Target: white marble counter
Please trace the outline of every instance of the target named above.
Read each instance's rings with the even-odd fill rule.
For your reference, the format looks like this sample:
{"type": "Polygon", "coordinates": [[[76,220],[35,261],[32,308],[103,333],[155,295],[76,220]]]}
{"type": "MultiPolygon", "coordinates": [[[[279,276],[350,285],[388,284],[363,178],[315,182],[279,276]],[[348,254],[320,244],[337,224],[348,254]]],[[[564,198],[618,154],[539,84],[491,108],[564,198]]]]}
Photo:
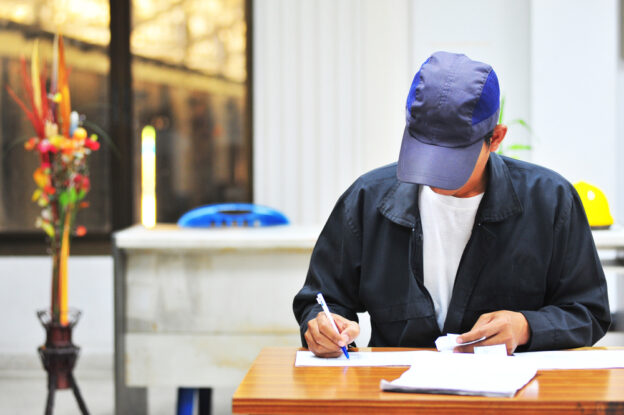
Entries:
{"type": "MultiPolygon", "coordinates": [[[[129,249],[218,249],[222,248],[245,249],[312,249],[321,231],[321,226],[305,226],[291,225],[268,227],[244,228],[239,227],[217,228],[183,228],[173,224],[160,224],[150,229],[137,225],[115,233],[115,243],[118,248],[129,249]]],[[[615,225],[607,230],[596,230],[592,231],[595,243],[598,249],[624,249],[624,227],[615,225]]]]}
{"type": "Polygon", "coordinates": [[[596,230],[592,231],[593,236],[595,244],[598,249],[624,249],[624,227],[617,225],[613,225],[610,229],[604,230],[596,230]]]}
{"type": "Polygon", "coordinates": [[[304,282],[311,254],[321,229],[317,227],[291,225],[266,227],[182,228],[172,224],[148,228],[134,226],[114,234],[115,273],[116,401],[121,413],[136,411],[137,405],[146,408],[146,388],[167,386],[232,387],[238,385],[261,348],[269,346],[301,346],[299,329],[292,311],[292,299],[304,282]]]}
{"type": "Polygon", "coordinates": [[[245,249],[312,249],[321,230],[320,226],[305,226],[289,225],[266,227],[237,227],[205,228],[183,228],[173,224],[161,224],[149,229],[139,225],[114,233],[115,244],[118,248],[125,249],[245,249]]]}

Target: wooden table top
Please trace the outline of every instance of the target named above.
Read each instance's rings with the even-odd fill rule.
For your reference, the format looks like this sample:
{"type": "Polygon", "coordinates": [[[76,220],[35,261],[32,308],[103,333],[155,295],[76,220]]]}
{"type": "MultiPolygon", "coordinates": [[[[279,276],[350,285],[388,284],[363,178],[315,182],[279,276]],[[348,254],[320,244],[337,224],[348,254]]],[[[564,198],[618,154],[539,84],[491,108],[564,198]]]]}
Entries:
{"type": "MultiPolygon", "coordinates": [[[[232,398],[232,406],[234,414],[404,414],[416,412],[430,414],[507,414],[516,413],[531,414],[537,412],[544,414],[624,414],[624,369],[576,370],[556,370],[538,371],[538,375],[512,398],[494,398],[446,395],[382,392],[379,385],[381,379],[394,380],[409,367],[294,367],[296,351],[304,349],[290,348],[263,348],[232,398]]],[[[415,349],[381,348],[360,348],[355,351],[390,351],[415,349]]]]}

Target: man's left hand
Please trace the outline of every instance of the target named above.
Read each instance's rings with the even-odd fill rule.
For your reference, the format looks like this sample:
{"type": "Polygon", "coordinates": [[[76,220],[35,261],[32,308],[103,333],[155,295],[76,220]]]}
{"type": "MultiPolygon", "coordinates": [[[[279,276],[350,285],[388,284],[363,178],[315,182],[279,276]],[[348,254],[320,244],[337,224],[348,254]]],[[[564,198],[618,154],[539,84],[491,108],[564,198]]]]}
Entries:
{"type": "Polygon", "coordinates": [[[530,338],[530,329],[527,321],[523,314],[516,312],[504,310],[481,315],[471,330],[457,338],[457,343],[464,343],[476,340],[485,337],[483,341],[466,346],[459,346],[454,349],[457,352],[465,352],[472,353],[474,347],[501,344],[505,344],[508,356],[512,354],[517,346],[527,344],[530,338]]]}

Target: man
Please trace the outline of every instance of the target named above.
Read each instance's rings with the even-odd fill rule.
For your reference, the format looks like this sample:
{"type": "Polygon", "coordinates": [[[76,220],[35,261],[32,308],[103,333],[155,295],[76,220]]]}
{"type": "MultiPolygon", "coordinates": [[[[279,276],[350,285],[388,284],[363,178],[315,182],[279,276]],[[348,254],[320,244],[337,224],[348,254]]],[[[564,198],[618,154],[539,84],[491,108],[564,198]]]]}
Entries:
{"type": "Polygon", "coordinates": [[[474,346],[505,344],[509,355],[517,348],[524,350],[560,349],[591,345],[601,338],[611,323],[605,279],[581,202],[573,187],[559,175],[544,168],[495,154],[508,131],[505,125],[497,125],[499,109],[499,88],[496,74],[489,65],[471,60],[464,55],[436,52],[422,65],[411,86],[406,105],[406,124],[398,162],[375,170],[360,177],[339,199],[315,245],[305,285],[294,299],[293,309],[301,328],[303,344],[320,357],[340,356],[342,346],[352,343],[359,333],[356,312],[369,311],[372,331],[369,346],[432,347],[436,338],[447,333],[461,333],[458,344],[485,338],[470,346],[457,346],[456,351],[470,352],[474,346]],[[340,333],[335,331],[314,299],[319,291],[324,294],[340,333]]]}

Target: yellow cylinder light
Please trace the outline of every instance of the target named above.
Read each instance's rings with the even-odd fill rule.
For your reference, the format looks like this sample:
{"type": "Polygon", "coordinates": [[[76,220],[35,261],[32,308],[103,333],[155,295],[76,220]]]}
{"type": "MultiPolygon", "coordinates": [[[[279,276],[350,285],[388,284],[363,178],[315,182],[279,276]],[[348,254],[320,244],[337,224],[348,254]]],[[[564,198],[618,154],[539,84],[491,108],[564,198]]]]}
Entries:
{"type": "Polygon", "coordinates": [[[154,126],[148,125],[142,129],[141,138],[141,184],[141,224],[147,228],[151,228],[155,226],[156,222],[156,132],[154,126]]]}

